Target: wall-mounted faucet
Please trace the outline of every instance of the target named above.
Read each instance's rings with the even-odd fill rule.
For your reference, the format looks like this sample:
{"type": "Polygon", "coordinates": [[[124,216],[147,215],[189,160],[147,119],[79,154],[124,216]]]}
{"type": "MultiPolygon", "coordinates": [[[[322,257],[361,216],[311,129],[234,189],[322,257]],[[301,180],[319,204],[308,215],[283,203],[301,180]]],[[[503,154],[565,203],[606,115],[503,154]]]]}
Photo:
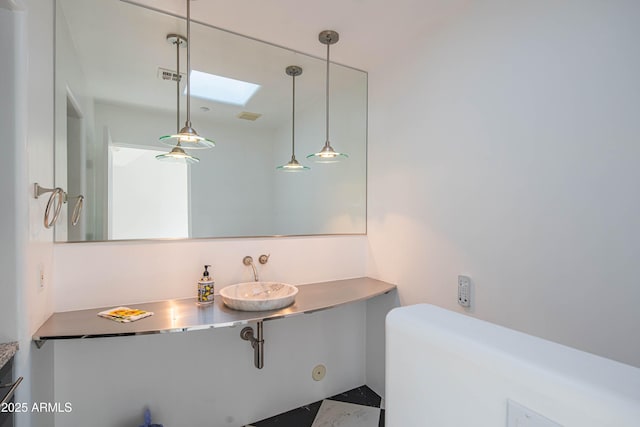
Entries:
{"type": "MultiPolygon", "coordinates": [[[[253,258],[250,256],[245,256],[243,259],[243,264],[247,266],[251,266],[253,271],[254,277],[254,281],[259,281],[257,270],[253,261],[253,258]]],[[[258,259],[260,263],[264,265],[268,262],[270,255],[270,254],[267,255],[263,254],[261,255],[260,255],[258,259]]]]}
{"type": "Polygon", "coordinates": [[[254,281],[258,282],[258,274],[255,266],[253,262],[253,258],[250,256],[245,256],[243,259],[243,264],[247,266],[251,266],[253,270],[254,277],[254,281]]]}

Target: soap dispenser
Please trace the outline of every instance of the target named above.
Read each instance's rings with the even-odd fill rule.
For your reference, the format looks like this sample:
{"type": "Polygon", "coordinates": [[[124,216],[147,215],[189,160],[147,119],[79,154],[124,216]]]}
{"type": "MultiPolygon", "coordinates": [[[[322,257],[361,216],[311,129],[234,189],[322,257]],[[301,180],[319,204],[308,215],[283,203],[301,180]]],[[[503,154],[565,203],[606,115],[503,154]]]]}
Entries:
{"type": "Polygon", "coordinates": [[[214,282],[208,270],[211,265],[204,265],[204,271],[202,277],[198,282],[197,291],[198,289],[197,302],[198,305],[207,305],[213,303],[214,299],[214,282]]]}

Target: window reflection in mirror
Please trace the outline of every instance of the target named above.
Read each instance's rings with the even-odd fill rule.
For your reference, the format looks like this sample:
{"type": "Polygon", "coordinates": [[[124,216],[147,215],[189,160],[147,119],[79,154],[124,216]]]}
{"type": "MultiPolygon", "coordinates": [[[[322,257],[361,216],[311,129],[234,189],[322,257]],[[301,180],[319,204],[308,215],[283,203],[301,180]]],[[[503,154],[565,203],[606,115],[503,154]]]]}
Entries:
{"type": "Polygon", "coordinates": [[[188,171],[186,164],[174,163],[166,164],[156,160],[154,156],[162,154],[167,150],[155,150],[113,145],[109,147],[110,151],[109,168],[109,185],[110,193],[108,210],[109,224],[109,239],[156,238],[187,238],[189,234],[188,171]],[[130,206],[136,206],[136,211],[131,211],[130,206]],[[144,199],[144,203],[138,202],[144,199]]]}

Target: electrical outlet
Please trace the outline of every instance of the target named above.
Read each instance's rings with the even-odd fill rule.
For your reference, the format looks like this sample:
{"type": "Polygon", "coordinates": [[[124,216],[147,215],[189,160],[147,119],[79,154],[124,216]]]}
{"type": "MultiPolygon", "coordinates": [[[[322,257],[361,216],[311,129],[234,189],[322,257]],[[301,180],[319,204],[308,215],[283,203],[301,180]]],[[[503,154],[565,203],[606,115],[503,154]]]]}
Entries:
{"type": "Polygon", "coordinates": [[[39,282],[38,280],[39,288],[40,289],[44,289],[45,285],[45,275],[44,268],[43,266],[39,266],[38,273],[39,282]]]}
{"type": "Polygon", "coordinates": [[[458,278],[458,304],[464,307],[471,307],[471,279],[467,276],[459,275],[458,278]]]}

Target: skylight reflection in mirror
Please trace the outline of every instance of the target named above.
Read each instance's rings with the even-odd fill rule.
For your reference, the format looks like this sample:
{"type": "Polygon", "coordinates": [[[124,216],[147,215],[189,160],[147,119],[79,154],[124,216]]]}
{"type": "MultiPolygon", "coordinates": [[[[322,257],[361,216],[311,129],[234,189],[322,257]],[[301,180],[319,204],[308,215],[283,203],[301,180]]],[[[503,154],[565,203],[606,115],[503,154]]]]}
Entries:
{"type": "MultiPolygon", "coordinates": [[[[192,70],[190,75],[191,85],[191,96],[234,105],[244,106],[260,87],[260,85],[203,72],[196,70],[192,70]]],[[[184,92],[186,95],[186,87],[184,92]]]]}

